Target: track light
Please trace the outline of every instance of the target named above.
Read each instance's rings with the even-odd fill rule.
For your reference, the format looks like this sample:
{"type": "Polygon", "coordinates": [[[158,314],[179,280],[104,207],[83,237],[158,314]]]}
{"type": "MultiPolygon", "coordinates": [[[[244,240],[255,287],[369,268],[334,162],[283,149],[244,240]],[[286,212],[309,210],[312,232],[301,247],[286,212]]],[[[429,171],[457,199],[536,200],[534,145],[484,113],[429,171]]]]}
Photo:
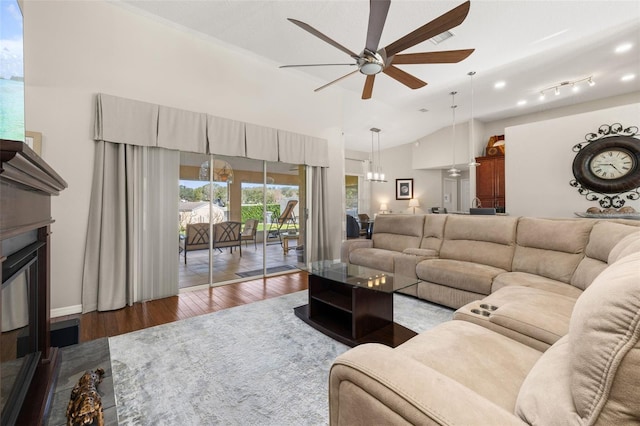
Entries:
{"type": "Polygon", "coordinates": [[[540,95],[539,100],[545,100],[545,92],[553,90],[555,96],[560,95],[560,87],[570,86],[573,92],[577,92],[580,90],[579,83],[586,82],[590,86],[594,86],[595,84],[592,76],[587,77],[571,81],[564,81],[552,86],[540,90],[540,95]]]}

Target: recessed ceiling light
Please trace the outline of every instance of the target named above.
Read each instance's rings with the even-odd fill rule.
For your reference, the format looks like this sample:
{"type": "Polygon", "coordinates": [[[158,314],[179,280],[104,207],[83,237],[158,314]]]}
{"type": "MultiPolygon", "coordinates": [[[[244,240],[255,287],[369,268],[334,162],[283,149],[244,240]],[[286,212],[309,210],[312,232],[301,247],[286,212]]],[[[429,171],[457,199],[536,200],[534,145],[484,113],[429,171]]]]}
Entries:
{"type": "Polygon", "coordinates": [[[504,88],[506,86],[506,82],[504,81],[499,81],[494,84],[494,88],[499,89],[504,88]]]}
{"type": "Polygon", "coordinates": [[[633,46],[632,43],[625,43],[618,45],[615,49],[615,53],[624,53],[630,50],[631,50],[632,46],[633,46]]]}
{"type": "Polygon", "coordinates": [[[621,81],[625,82],[630,81],[634,79],[635,79],[635,74],[628,74],[621,77],[621,81]]]}
{"type": "Polygon", "coordinates": [[[519,100],[517,103],[518,106],[522,106],[527,104],[527,101],[525,100],[519,100]]]}

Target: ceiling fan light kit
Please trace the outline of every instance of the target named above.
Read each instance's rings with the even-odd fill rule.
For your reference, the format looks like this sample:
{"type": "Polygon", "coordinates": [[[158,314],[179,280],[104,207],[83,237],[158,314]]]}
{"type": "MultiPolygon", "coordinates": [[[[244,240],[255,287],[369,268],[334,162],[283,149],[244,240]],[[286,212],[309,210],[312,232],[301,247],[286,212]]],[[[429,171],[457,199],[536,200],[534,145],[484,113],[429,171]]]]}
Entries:
{"type": "MultiPolygon", "coordinates": [[[[293,23],[306,31],[345,53],[355,60],[356,64],[327,64],[285,65],[280,67],[335,66],[333,65],[357,66],[360,73],[367,76],[362,93],[362,99],[371,99],[375,78],[378,73],[383,73],[404,85],[414,90],[425,86],[427,83],[404,71],[394,66],[394,64],[416,64],[457,63],[468,57],[475,49],[471,49],[405,54],[399,53],[427,40],[432,39],[445,33],[450,33],[450,29],[459,25],[465,20],[470,8],[470,1],[466,2],[411,32],[383,48],[378,47],[390,5],[390,0],[370,0],[370,8],[366,44],[362,52],[358,55],[304,22],[291,18],[287,18],[293,23]]],[[[355,71],[336,79],[316,89],[316,92],[355,74],[355,71]]]]}
{"type": "Polygon", "coordinates": [[[384,61],[381,55],[377,53],[369,51],[365,49],[359,62],[359,70],[362,74],[367,75],[374,75],[380,73],[384,68],[384,61]]]}

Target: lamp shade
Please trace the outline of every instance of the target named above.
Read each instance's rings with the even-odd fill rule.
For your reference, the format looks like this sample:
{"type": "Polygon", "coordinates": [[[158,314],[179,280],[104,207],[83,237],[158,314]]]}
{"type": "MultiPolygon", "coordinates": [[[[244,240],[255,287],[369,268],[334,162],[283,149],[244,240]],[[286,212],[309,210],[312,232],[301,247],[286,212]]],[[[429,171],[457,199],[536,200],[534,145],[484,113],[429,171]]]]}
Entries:
{"type": "Polygon", "coordinates": [[[380,205],[380,209],[378,210],[383,211],[389,210],[388,209],[388,207],[386,203],[381,203],[380,205]]]}
{"type": "Polygon", "coordinates": [[[413,198],[409,200],[409,207],[418,207],[420,206],[419,201],[418,199],[414,198],[413,198]]]}

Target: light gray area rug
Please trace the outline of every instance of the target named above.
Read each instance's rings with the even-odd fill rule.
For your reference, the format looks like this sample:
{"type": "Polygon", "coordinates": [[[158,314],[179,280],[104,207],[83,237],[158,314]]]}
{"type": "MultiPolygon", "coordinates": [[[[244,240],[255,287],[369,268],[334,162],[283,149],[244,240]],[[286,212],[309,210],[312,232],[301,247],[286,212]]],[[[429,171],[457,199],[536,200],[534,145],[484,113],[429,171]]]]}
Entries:
{"type": "MultiPolygon", "coordinates": [[[[349,348],[310,327],[294,315],[293,308],[307,303],[306,291],[254,303],[110,338],[109,342],[119,425],[328,425],[328,373],[333,360],[349,348]]],[[[417,332],[423,331],[452,318],[452,310],[402,295],[395,295],[395,321],[417,332]]]]}

